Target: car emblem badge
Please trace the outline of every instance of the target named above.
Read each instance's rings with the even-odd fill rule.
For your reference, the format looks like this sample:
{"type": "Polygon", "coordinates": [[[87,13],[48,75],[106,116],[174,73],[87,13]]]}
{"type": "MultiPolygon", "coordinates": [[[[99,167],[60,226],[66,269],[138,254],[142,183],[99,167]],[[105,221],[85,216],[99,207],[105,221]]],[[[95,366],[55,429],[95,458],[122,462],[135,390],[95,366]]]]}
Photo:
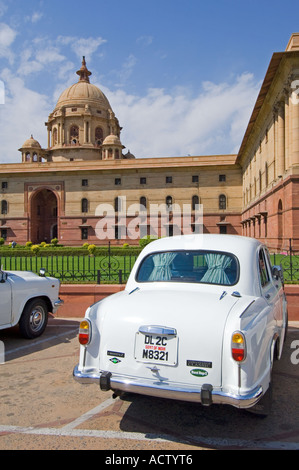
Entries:
{"type": "Polygon", "coordinates": [[[189,372],[194,376],[199,377],[204,377],[208,375],[208,372],[202,369],[193,369],[189,372]]]}
{"type": "Polygon", "coordinates": [[[111,358],[110,360],[113,364],[117,364],[118,363],[122,361],[115,357],[111,358]]]}

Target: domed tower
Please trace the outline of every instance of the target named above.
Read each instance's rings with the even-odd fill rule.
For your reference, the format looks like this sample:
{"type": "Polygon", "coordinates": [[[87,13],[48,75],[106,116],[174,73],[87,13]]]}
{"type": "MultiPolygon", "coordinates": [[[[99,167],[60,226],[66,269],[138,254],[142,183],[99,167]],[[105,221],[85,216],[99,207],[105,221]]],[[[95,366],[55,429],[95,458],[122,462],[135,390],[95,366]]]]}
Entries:
{"type": "Polygon", "coordinates": [[[45,152],[41,147],[41,146],[38,141],[34,139],[32,135],[31,136],[31,137],[24,142],[22,146],[19,150],[22,154],[22,162],[25,163],[30,163],[41,162],[43,158],[45,158],[46,157],[45,152]]]}
{"type": "Polygon", "coordinates": [[[85,57],[83,57],[82,66],[76,73],[80,76],[78,82],[72,85],[62,92],[58,100],[54,110],[50,115],[46,124],[48,131],[48,152],[50,161],[101,160],[102,158],[104,140],[109,136],[113,136],[117,140],[117,144],[113,146],[113,158],[122,158],[122,146],[120,142],[120,136],[121,128],[117,119],[111,108],[109,101],[101,90],[90,82],[89,78],[91,74],[86,65],[85,57]]]}

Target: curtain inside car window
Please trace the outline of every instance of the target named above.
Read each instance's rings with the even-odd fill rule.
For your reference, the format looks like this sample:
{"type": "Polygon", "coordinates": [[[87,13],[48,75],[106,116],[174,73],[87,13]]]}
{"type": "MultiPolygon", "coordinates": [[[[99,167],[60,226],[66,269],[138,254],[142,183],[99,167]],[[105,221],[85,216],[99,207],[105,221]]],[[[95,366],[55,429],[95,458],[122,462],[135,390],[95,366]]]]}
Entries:
{"type": "Polygon", "coordinates": [[[202,282],[229,285],[231,283],[225,271],[231,264],[232,258],[228,256],[219,254],[211,253],[207,253],[209,254],[205,254],[205,258],[208,268],[201,281],[202,282]]]}
{"type": "Polygon", "coordinates": [[[162,254],[158,254],[154,255],[152,259],[153,259],[154,267],[148,279],[150,281],[166,281],[171,279],[172,270],[171,269],[171,264],[176,255],[176,253],[160,253],[162,254]]]}

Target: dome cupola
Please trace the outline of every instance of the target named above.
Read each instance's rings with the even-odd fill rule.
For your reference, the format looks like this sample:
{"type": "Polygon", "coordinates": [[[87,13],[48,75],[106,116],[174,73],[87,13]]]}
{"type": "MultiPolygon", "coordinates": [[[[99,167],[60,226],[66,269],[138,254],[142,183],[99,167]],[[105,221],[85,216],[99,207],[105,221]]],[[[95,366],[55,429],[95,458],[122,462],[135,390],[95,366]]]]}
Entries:
{"type": "Polygon", "coordinates": [[[77,82],[64,90],[59,97],[54,110],[49,116],[48,122],[46,124],[48,131],[48,149],[51,161],[82,160],[101,160],[104,140],[109,136],[115,136],[119,141],[115,144],[119,151],[115,152],[116,158],[122,158],[122,154],[121,150],[123,147],[120,141],[120,134],[121,128],[108,100],[104,93],[95,85],[89,82],[92,74],[87,67],[85,57],[83,57],[82,66],[76,73],[80,78],[77,82]]]}

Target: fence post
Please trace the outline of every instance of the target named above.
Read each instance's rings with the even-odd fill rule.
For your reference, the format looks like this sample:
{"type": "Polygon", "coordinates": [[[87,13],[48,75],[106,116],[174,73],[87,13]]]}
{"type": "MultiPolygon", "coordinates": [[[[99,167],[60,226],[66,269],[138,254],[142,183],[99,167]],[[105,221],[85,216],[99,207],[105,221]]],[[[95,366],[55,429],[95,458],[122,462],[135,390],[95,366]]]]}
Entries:
{"type": "Polygon", "coordinates": [[[100,270],[97,270],[97,284],[100,284],[101,282],[101,274],[100,270]]]}
{"type": "Polygon", "coordinates": [[[293,279],[293,268],[292,255],[293,257],[292,252],[292,245],[291,241],[292,241],[290,237],[289,241],[289,245],[290,257],[290,272],[291,282],[293,279]]]}
{"type": "Polygon", "coordinates": [[[118,272],[119,276],[119,284],[122,284],[122,270],[119,270],[119,274],[118,272]]]}

